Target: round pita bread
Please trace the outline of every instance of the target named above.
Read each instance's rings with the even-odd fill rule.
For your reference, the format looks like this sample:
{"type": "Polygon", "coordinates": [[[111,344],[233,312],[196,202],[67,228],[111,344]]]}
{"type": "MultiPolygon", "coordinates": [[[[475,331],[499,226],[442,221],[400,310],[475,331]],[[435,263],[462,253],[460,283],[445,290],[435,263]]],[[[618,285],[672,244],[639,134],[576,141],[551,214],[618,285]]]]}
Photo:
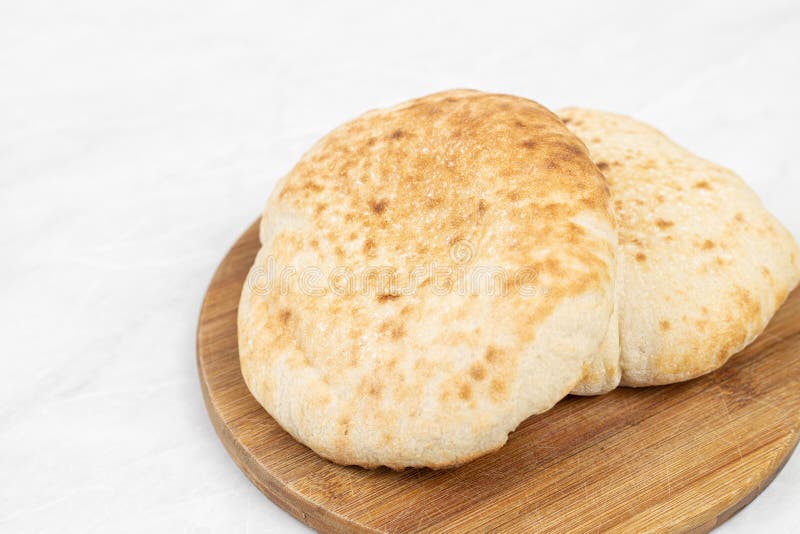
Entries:
{"type": "Polygon", "coordinates": [[[755,194],[733,172],[691,154],[645,123],[611,113],[573,108],[559,112],[564,121],[588,146],[593,158],[610,183],[619,225],[618,288],[621,347],[622,385],[645,386],[670,383],[690,379],[718,368],[762,331],[800,277],[800,250],[790,234],[763,206],[755,194]]]}
{"type": "Polygon", "coordinates": [[[400,468],[408,466],[451,467],[501,447],[522,419],[550,408],[575,386],[605,335],[612,311],[616,229],[608,188],[584,146],[550,111],[527,99],[471,91],[449,91],[414,100],[389,109],[372,111],[338,128],[318,142],[277,186],[268,202],[260,227],[261,248],[242,293],[239,311],[239,349],[243,376],[252,394],[289,433],[321,455],[339,463],[400,468]],[[476,286],[476,277],[484,281],[487,268],[498,282],[494,288],[476,286]],[[304,283],[277,284],[291,272],[304,283]]]}

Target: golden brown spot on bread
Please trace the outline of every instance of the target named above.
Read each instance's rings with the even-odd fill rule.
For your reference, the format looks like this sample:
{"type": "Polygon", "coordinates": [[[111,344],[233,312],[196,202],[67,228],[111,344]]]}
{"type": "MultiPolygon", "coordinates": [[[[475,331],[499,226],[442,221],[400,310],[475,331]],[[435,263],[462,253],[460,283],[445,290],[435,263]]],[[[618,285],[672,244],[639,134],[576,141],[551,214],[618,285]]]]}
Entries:
{"type": "Polygon", "coordinates": [[[388,335],[393,340],[397,340],[404,336],[406,332],[403,322],[398,322],[387,320],[382,323],[380,327],[382,332],[388,335]]]}
{"type": "Polygon", "coordinates": [[[373,256],[375,252],[375,245],[374,241],[370,238],[366,239],[363,245],[363,252],[368,256],[373,256]]]}
{"type": "Polygon", "coordinates": [[[505,396],[507,390],[507,386],[505,382],[499,379],[493,379],[490,384],[490,395],[493,400],[499,400],[505,396]]]}
{"type": "Polygon", "coordinates": [[[761,310],[760,302],[747,290],[738,286],[735,289],[735,295],[740,305],[740,309],[744,312],[746,322],[751,323],[755,321],[761,310]]]}
{"type": "Polygon", "coordinates": [[[574,156],[579,156],[584,154],[584,151],[579,144],[568,142],[567,143],[559,144],[555,145],[559,148],[564,150],[568,154],[574,156]]]}
{"type": "Polygon", "coordinates": [[[472,378],[477,381],[483,380],[486,375],[486,370],[484,366],[479,363],[475,363],[470,369],[469,373],[472,378]]]}
{"type": "Polygon", "coordinates": [[[696,182],[693,187],[700,189],[711,190],[711,187],[708,181],[703,180],[703,181],[696,182]]]}
{"type": "Polygon", "coordinates": [[[351,422],[349,417],[343,417],[339,419],[338,423],[340,427],[340,431],[344,437],[348,436],[350,423],[351,422]]]}
{"type": "Polygon", "coordinates": [[[703,250],[708,250],[713,249],[715,245],[713,241],[707,239],[703,242],[702,247],[703,250]]]}
{"type": "Polygon", "coordinates": [[[377,301],[383,303],[395,300],[401,297],[401,294],[384,293],[382,294],[377,295],[377,301]]]}
{"type": "Polygon", "coordinates": [[[436,197],[428,196],[425,200],[425,205],[430,208],[432,208],[442,204],[443,199],[440,197],[436,197]]]}
{"type": "Polygon", "coordinates": [[[561,262],[557,258],[549,257],[541,264],[543,269],[534,269],[538,272],[542,271],[546,271],[557,276],[564,274],[564,271],[561,267],[561,262]]]}
{"type": "Polygon", "coordinates": [[[596,195],[589,195],[591,196],[584,197],[580,199],[581,206],[590,210],[601,209],[606,205],[606,200],[601,198],[596,195]]]}
{"type": "Polygon", "coordinates": [[[380,384],[372,383],[374,384],[371,384],[368,392],[370,396],[376,397],[380,396],[382,388],[381,388],[380,384]]]}
{"type": "Polygon", "coordinates": [[[520,146],[527,149],[532,149],[536,147],[536,143],[532,140],[526,140],[522,142],[520,146]]]}
{"type": "Polygon", "coordinates": [[[463,400],[468,400],[472,397],[472,392],[471,387],[467,384],[462,384],[459,389],[459,397],[463,400]]]}
{"type": "Polygon", "coordinates": [[[388,200],[382,199],[380,200],[372,200],[369,202],[371,211],[376,214],[381,214],[385,211],[388,204],[388,200]]]}
{"type": "Polygon", "coordinates": [[[291,311],[287,309],[282,309],[279,316],[280,322],[284,325],[286,325],[289,321],[290,320],[292,315],[291,311]]]}
{"type": "Polygon", "coordinates": [[[404,131],[400,129],[395,129],[397,130],[393,131],[390,137],[395,140],[399,139],[405,135],[404,131]]]}
{"type": "Polygon", "coordinates": [[[485,213],[487,209],[487,203],[482,199],[480,199],[478,205],[478,212],[479,216],[483,216],[485,213]]]}
{"type": "Polygon", "coordinates": [[[640,262],[642,262],[646,261],[647,258],[646,254],[640,252],[635,255],[635,259],[640,262]]]}
{"type": "Polygon", "coordinates": [[[502,354],[498,348],[493,345],[489,345],[486,349],[486,353],[484,356],[487,362],[491,363],[495,363],[499,359],[502,354]]]}
{"type": "Polygon", "coordinates": [[[665,230],[673,226],[674,226],[674,222],[658,218],[655,222],[657,227],[662,230],[665,230]]]}
{"type": "Polygon", "coordinates": [[[603,172],[607,171],[609,168],[609,167],[608,163],[604,162],[600,161],[602,162],[598,162],[597,165],[598,169],[603,172]]]}
{"type": "Polygon", "coordinates": [[[649,159],[642,162],[641,166],[643,169],[650,170],[655,169],[657,165],[655,161],[651,159],[649,159]]]}
{"type": "Polygon", "coordinates": [[[461,242],[463,238],[459,233],[448,238],[448,246],[452,247],[454,245],[461,242]]]}
{"type": "Polygon", "coordinates": [[[568,234],[566,240],[571,243],[576,243],[586,236],[587,232],[583,227],[574,223],[570,222],[567,227],[568,234]]]}
{"type": "Polygon", "coordinates": [[[744,223],[745,221],[744,215],[740,212],[737,212],[734,217],[735,222],[744,223]]]}
{"type": "Polygon", "coordinates": [[[662,331],[666,331],[670,329],[671,326],[669,321],[667,320],[661,320],[659,324],[660,327],[662,331]]]}

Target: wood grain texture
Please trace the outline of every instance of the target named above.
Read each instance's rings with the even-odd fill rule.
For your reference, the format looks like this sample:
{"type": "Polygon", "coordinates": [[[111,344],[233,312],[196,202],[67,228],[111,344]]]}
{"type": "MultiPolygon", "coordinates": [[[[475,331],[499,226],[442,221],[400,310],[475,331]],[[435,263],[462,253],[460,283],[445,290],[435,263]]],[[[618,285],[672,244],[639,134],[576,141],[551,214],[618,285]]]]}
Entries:
{"type": "Polygon", "coordinates": [[[402,472],[343,467],[324,460],[284,432],[249,394],[238,367],[236,312],[241,288],[258,248],[257,224],[253,224],[233,247],[215,273],[202,307],[197,334],[198,370],[207,408],[217,433],[236,463],[263,493],[301,521],[321,531],[338,532],[363,531],[514,531],[558,532],[615,531],[709,531],[756,497],[784,465],[800,437],[800,291],[794,291],[764,333],[748,348],[719,371],[691,381],[669,386],[635,389],[621,388],[601,397],[567,397],[552,410],[524,421],[501,450],[456,469],[443,471],[409,469],[402,472]]]}

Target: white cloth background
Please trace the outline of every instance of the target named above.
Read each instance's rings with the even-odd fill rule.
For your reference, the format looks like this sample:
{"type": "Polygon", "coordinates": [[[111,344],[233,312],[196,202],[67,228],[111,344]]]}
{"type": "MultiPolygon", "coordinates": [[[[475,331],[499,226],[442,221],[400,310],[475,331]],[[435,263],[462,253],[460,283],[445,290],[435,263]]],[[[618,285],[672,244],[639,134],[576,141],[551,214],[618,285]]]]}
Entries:
{"type": "MultiPolygon", "coordinates": [[[[261,495],[227,457],[206,416],[195,369],[195,326],[201,300],[214,269],[236,237],[257,217],[272,186],[312,142],[337,124],[366,110],[446,88],[469,87],[526,95],[552,108],[577,104],[626,113],[654,124],[683,145],[740,173],[797,238],[800,234],[800,160],[796,143],[800,112],[800,4],[791,1],[654,3],[488,2],[303,3],[299,2],[67,2],[24,0],[0,5],[0,326],[3,342],[0,381],[0,530],[11,532],[255,532],[308,530],[261,495]]],[[[770,487],[720,532],[800,532],[800,454],[796,454],[770,487]]]]}

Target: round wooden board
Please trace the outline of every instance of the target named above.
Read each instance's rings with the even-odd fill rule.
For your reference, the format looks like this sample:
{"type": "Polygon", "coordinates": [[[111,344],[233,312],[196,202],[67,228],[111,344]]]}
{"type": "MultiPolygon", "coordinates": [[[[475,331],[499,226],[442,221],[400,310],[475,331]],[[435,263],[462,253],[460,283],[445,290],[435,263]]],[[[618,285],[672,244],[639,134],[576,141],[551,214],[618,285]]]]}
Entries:
{"type": "Polygon", "coordinates": [[[500,450],[456,469],[441,471],[410,469],[400,472],[344,467],[326,461],[285,433],[250,395],[241,376],[238,361],[236,315],[241,287],[259,247],[256,223],[247,230],[223,260],[210,285],[201,310],[197,338],[198,369],[207,408],[219,436],[236,463],[265,495],[307,525],[322,531],[538,531],[709,531],[755,498],[777,474],[797,444],[800,426],[800,290],[793,293],[758,340],[719,371],[701,378],[676,385],[637,389],[621,388],[601,397],[567,397],[548,412],[525,420],[500,450]]]}

